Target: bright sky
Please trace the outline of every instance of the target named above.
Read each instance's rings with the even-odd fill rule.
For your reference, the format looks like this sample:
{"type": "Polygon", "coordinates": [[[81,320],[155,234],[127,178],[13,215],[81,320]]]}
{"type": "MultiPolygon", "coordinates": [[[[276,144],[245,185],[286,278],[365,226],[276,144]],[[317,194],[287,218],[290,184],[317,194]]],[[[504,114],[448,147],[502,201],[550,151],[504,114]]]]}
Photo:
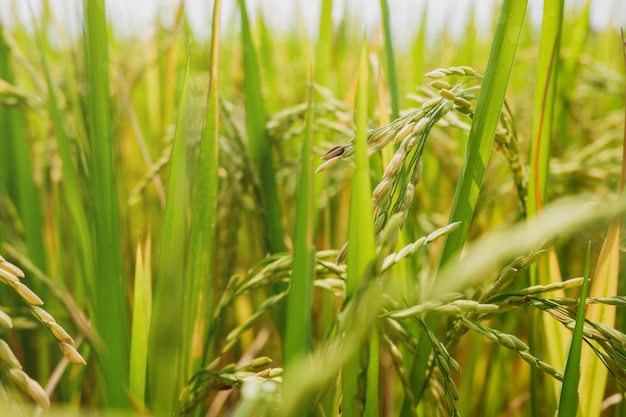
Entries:
{"type": "MultiPolygon", "coordinates": [[[[425,6],[428,14],[427,22],[429,34],[434,35],[446,24],[459,28],[456,34],[460,36],[464,21],[469,15],[472,7],[477,7],[477,22],[479,27],[490,28],[495,3],[502,0],[388,0],[391,13],[394,40],[400,45],[403,38],[410,37],[418,29],[425,6]]],[[[114,23],[117,32],[148,37],[153,29],[155,19],[160,18],[166,25],[173,20],[173,12],[180,0],[106,0],[109,21],[114,23]]],[[[246,0],[251,14],[258,10],[264,13],[268,22],[277,27],[285,28],[295,24],[298,8],[310,34],[315,34],[322,0],[246,0]]],[[[39,15],[44,0],[0,0],[0,18],[9,29],[18,23],[32,28],[33,16],[39,15]]],[[[608,25],[626,27],[626,0],[592,0],[591,20],[593,27],[604,27],[608,25]]],[[[377,27],[379,20],[379,0],[334,0],[333,16],[338,21],[345,11],[360,16],[370,29],[377,27]]],[[[78,33],[81,11],[81,0],[47,0],[56,17],[70,34],[78,33]]],[[[212,1],[200,0],[185,0],[189,20],[198,38],[205,38],[209,32],[212,1]]],[[[530,0],[526,15],[536,24],[540,24],[543,0],[530,0]]],[[[231,22],[236,10],[234,0],[223,1],[223,23],[231,22]]],[[[566,7],[577,7],[584,2],[580,0],[566,0],[566,7]]]]}

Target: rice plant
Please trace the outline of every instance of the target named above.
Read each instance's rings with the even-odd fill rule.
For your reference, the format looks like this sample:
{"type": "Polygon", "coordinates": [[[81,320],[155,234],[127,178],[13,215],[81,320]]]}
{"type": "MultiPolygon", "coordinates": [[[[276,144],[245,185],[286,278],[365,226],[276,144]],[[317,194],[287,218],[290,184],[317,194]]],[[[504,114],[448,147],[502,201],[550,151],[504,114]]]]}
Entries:
{"type": "Polygon", "coordinates": [[[48,1],[28,28],[10,7],[17,23],[0,29],[0,282],[0,412],[9,415],[88,415],[255,416],[622,416],[626,383],[623,265],[624,170],[626,38],[610,25],[600,30],[590,24],[591,1],[579,9],[564,7],[563,2],[544,2],[541,28],[530,23],[527,1],[504,0],[493,14],[491,30],[477,28],[475,14],[464,21],[464,36],[454,36],[449,25],[434,37],[426,32],[426,18],[416,13],[417,32],[398,42],[391,18],[402,10],[397,3],[380,0],[380,25],[369,32],[356,11],[333,20],[333,1],[321,1],[318,36],[312,37],[298,25],[282,31],[244,1],[211,4],[209,40],[196,40],[186,3],[179,2],[169,23],[157,23],[151,36],[134,37],[122,33],[106,13],[106,0],[86,1],[68,14],[79,14],[83,30],[76,37],[65,32],[48,1]]]}

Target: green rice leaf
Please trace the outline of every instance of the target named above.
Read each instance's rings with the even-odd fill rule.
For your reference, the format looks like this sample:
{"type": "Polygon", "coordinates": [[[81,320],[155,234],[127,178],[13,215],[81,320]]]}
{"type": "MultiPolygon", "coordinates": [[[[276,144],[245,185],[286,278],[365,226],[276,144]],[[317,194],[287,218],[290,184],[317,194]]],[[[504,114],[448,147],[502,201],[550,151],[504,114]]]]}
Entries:
{"type": "Polygon", "coordinates": [[[191,215],[191,224],[187,262],[186,279],[183,298],[187,304],[183,314],[183,368],[182,377],[186,380],[211,357],[213,346],[208,338],[211,328],[214,288],[217,284],[214,279],[214,272],[216,248],[216,232],[218,212],[219,169],[219,140],[220,118],[219,95],[219,76],[221,1],[217,0],[214,4],[213,11],[209,71],[209,86],[206,110],[202,132],[198,162],[198,176],[193,188],[193,197],[191,215]]]}
{"type": "Polygon", "coordinates": [[[87,80],[89,91],[87,98],[87,107],[88,133],[91,153],[89,183],[95,227],[93,234],[94,250],[92,254],[95,258],[97,276],[95,280],[95,292],[91,294],[95,313],[93,319],[97,329],[107,344],[106,351],[99,352],[100,367],[105,383],[104,398],[108,406],[118,408],[129,408],[127,392],[129,357],[129,313],[127,287],[123,281],[118,211],[117,192],[115,184],[114,157],[114,147],[109,84],[109,62],[104,0],[83,1],[85,16],[86,64],[87,80]]]}
{"type": "Polygon", "coordinates": [[[185,307],[183,296],[185,264],[185,256],[187,252],[188,226],[187,214],[188,208],[187,139],[190,63],[191,47],[188,48],[178,107],[175,132],[168,180],[165,209],[161,231],[155,286],[153,317],[151,321],[149,367],[150,378],[161,381],[159,384],[151,384],[152,409],[171,410],[181,383],[181,353],[187,347],[181,333],[185,323],[181,320],[185,307]],[[165,368],[162,363],[170,363],[165,368]]]}
{"type": "Polygon", "coordinates": [[[282,217],[280,203],[278,198],[274,164],[272,157],[272,147],[266,132],[266,117],[262,94],[262,83],[260,75],[260,68],[255,46],[252,39],[251,30],[246,7],[244,0],[238,0],[241,14],[242,24],[241,36],[243,52],[244,82],[246,123],[251,157],[257,173],[261,190],[262,217],[266,231],[266,242],[267,250],[271,253],[281,252],[285,250],[282,223],[282,217]]]}
{"type": "Polygon", "coordinates": [[[486,70],[469,136],[467,148],[459,181],[454,196],[448,223],[462,221],[460,227],[446,238],[442,252],[440,263],[442,265],[458,256],[465,243],[481,188],[483,178],[492,148],[493,139],[503,105],[508,82],[510,77],[524,19],[527,1],[506,0],[502,7],[486,70]]]}
{"type": "Polygon", "coordinates": [[[379,370],[380,366],[380,344],[378,330],[374,326],[369,334],[368,349],[367,378],[364,417],[377,417],[379,414],[379,380],[380,374],[379,370]]]}
{"type": "Polygon", "coordinates": [[[583,329],[585,321],[585,308],[589,285],[591,242],[589,242],[587,252],[585,264],[584,278],[577,314],[576,320],[565,371],[559,404],[558,417],[576,417],[578,408],[578,386],[580,375],[580,365],[583,336],[583,329]]]}
{"type": "Polygon", "coordinates": [[[560,65],[560,54],[561,32],[563,16],[563,0],[546,1],[544,7],[542,31],[537,79],[535,90],[535,99],[533,117],[533,139],[531,151],[530,174],[528,189],[528,205],[529,215],[533,215],[541,209],[547,195],[547,180],[549,163],[556,89],[558,69],[560,65]]]}
{"type": "MultiPolygon", "coordinates": [[[[352,184],[348,230],[349,242],[349,249],[347,269],[346,300],[355,297],[365,275],[372,266],[375,250],[370,178],[366,136],[368,103],[367,99],[368,77],[367,44],[364,39],[361,49],[356,105],[356,121],[355,160],[356,166],[352,184]]],[[[358,398],[358,379],[361,372],[359,355],[353,355],[343,367],[343,414],[348,417],[359,415],[364,411],[354,404],[363,401],[363,398],[358,398]]],[[[367,349],[367,346],[361,347],[367,349]]]]}
{"type": "MultiPolygon", "coordinates": [[[[41,200],[33,178],[32,160],[34,159],[28,147],[29,143],[26,133],[25,116],[20,110],[8,107],[0,106],[0,124],[3,128],[3,134],[0,143],[4,156],[2,166],[0,170],[0,188],[5,188],[15,203],[24,227],[24,236],[30,258],[41,270],[46,270],[46,261],[42,236],[43,220],[41,200]]],[[[0,22],[0,78],[11,84],[15,84],[15,77],[11,65],[12,61],[9,48],[4,37],[2,24],[0,22]]]]}
{"type": "Polygon", "coordinates": [[[129,394],[136,404],[143,408],[145,407],[145,396],[147,385],[147,369],[149,346],[149,342],[152,308],[152,282],[149,238],[148,243],[145,249],[145,261],[140,245],[137,249],[135,268],[134,297],[132,317],[130,359],[131,365],[129,371],[129,394]]]}
{"type": "MultiPolygon", "coordinates": [[[[555,101],[560,62],[560,50],[563,15],[563,0],[545,1],[544,6],[537,75],[535,88],[530,165],[527,208],[529,217],[536,215],[547,201],[549,166],[553,132],[553,123],[556,100],[555,101]]],[[[539,318],[534,315],[535,324],[529,340],[532,350],[546,345],[546,355],[549,361],[560,368],[564,365],[562,352],[566,349],[567,337],[562,331],[559,323],[546,317],[539,318]]],[[[538,370],[532,369],[531,393],[533,413],[539,413],[547,401],[556,400],[555,390],[551,386],[543,386],[548,384],[547,377],[538,370]]],[[[549,257],[530,267],[530,285],[543,284],[560,280],[560,271],[550,271],[556,264],[549,265],[549,257]]]]}
{"type": "MultiPolygon", "coordinates": [[[[298,183],[296,207],[295,229],[293,263],[290,289],[287,300],[287,306],[286,329],[284,345],[284,362],[286,367],[303,359],[309,354],[311,347],[311,329],[315,247],[313,241],[313,221],[315,214],[315,206],[313,198],[315,176],[313,174],[312,147],[313,135],[312,130],[314,114],[314,94],[312,81],[309,90],[308,108],[305,131],[301,155],[301,165],[298,183]]],[[[301,403],[302,407],[297,415],[306,415],[308,407],[305,403],[301,403]]],[[[285,380],[285,384],[298,384],[297,380],[285,380]]]]}
{"type": "Polygon", "coordinates": [[[389,88],[391,100],[391,119],[394,120],[399,117],[399,101],[398,84],[396,72],[396,65],[391,32],[391,28],[389,6],[387,0],[380,0],[382,19],[385,37],[385,50],[387,61],[389,84],[389,88]]]}

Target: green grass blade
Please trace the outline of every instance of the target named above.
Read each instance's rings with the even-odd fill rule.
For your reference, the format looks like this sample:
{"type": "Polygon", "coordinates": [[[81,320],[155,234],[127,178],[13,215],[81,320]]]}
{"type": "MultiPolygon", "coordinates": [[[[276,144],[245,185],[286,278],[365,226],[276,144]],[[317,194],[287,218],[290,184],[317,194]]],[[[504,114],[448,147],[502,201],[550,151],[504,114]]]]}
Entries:
{"type": "Polygon", "coordinates": [[[373,327],[371,332],[369,333],[368,352],[367,377],[366,388],[366,394],[364,416],[367,417],[377,417],[379,414],[379,390],[380,346],[379,336],[377,327],[373,327]]]}
{"type": "Polygon", "coordinates": [[[332,19],[333,0],[322,0],[319,28],[315,54],[315,81],[321,86],[329,88],[333,38],[334,31],[332,19]]]}
{"type": "MultiPolygon", "coordinates": [[[[4,26],[0,23],[0,77],[10,83],[14,83],[11,67],[11,58],[10,49],[6,42],[4,34],[4,26]]],[[[8,108],[0,108],[0,125],[6,127],[8,135],[3,135],[0,143],[7,152],[7,153],[11,153],[11,147],[13,146],[10,140],[14,128],[12,128],[11,113],[8,108]]],[[[6,189],[10,188],[9,173],[11,172],[12,168],[10,163],[5,163],[0,166],[0,186],[6,189]]]]}
{"type": "Polygon", "coordinates": [[[148,361],[150,327],[152,311],[152,281],[149,239],[145,251],[145,260],[140,245],[137,249],[135,268],[134,297],[132,317],[130,357],[129,382],[129,394],[135,405],[141,409],[145,409],[145,396],[147,383],[146,374],[148,361]]]}
{"type": "MultiPolygon", "coordinates": [[[[28,148],[29,143],[27,139],[24,115],[19,110],[6,107],[0,107],[0,125],[4,129],[0,145],[3,150],[4,159],[0,171],[0,187],[6,186],[8,192],[14,201],[24,227],[24,235],[30,259],[42,270],[47,270],[42,236],[43,222],[41,199],[33,179],[31,162],[33,158],[28,148]]],[[[16,83],[11,64],[10,50],[4,38],[2,23],[0,26],[0,78],[11,84],[16,83]]]]}
{"type": "MultiPolygon", "coordinates": [[[[619,190],[619,196],[623,199],[626,183],[626,106],[623,106],[624,118],[624,124],[622,127],[622,158],[621,162],[622,166],[619,190]]],[[[620,250],[618,262],[619,263],[618,278],[619,282],[618,289],[618,293],[624,293],[626,286],[626,254],[620,250]]],[[[622,44],[622,66],[624,74],[626,74],[626,39],[623,28],[620,29],[620,37],[622,44]]],[[[626,323],[626,311],[621,309],[616,314],[616,321],[619,323],[626,323]]],[[[626,413],[626,405],[622,402],[618,407],[616,414],[619,413],[623,414],[626,413]]],[[[626,81],[622,93],[623,97],[622,99],[623,103],[626,103],[626,81]]],[[[626,233],[624,230],[625,223],[620,224],[620,236],[624,236],[626,233]]]]}
{"type": "MultiPolygon", "coordinates": [[[[348,235],[349,239],[349,251],[347,265],[346,300],[355,296],[365,273],[371,266],[375,250],[373,226],[369,164],[366,138],[368,101],[367,97],[368,85],[368,73],[367,44],[364,39],[361,50],[356,105],[356,125],[355,158],[356,167],[352,183],[352,188],[350,200],[348,235]]],[[[358,381],[359,375],[362,371],[360,365],[359,354],[352,356],[343,367],[342,379],[343,395],[343,415],[349,417],[361,415],[362,411],[355,403],[363,402],[364,398],[358,398],[358,381]]]]}
{"type": "Polygon", "coordinates": [[[272,157],[272,147],[266,132],[266,117],[262,94],[262,84],[256,50],[251,35],[251,30],[246,7],[244,0],[238,0],[241,14],[242,24],[241,34],[243,53],[244,83],[246,123],[251,157],[257,172],[261,190],[263,217],[267,238],[267,250],[271,253],[281,252],[285,250],[280,202],[278,198],[274,164],[272,157]]]}
{"type": "Polygon", "coordinates": [[[406,84],[406,90],[412,90],[424,79],[425,65],[430,65],[431,59],[427,49],[427,25],[428,3],[424,3],[421,18],[419,22],[419,28],[416,37],[413,41],[411,47],[411,56],[413,64],[411,70],[411,82],[406,84]]]}
{"type": "Polygon", "coordinates": [[[385,50],[387,61],[387,66],[389,81],[389,87],[391,102],[391,119],[394,120],[399,117],[399,99],[398,84],[396,72],[396,66],[391,31],[390,17],[389,8],[387,0],[380,0],[383,28],[384,28],[385,42],[385,50]]]}
{"type": "Polygon", "coordinates": [[[348,272],[346,295],[347,299],[355,295],[365,272],[374,257],[374,241],[369,164],[366,139],[368,103],[367,95],[369,78],[368,73],[367,44],[364,40],[361,51],[356,106],[356,123],[355,158],[356,167],[353,178],[350,202],[349,229],[348,233],[350,245],[347,268],[348,272]]]}
{"type": "Polygon", "coordinates": [[[545,201],[547,193],[547,182],[550,153],[550,148],[552,133],[553,117],[555,105],[556,83],[559,63],[561,32],[563,17],[563,0],[545,1],[544,8],[540,49],[533,118],[533,138],[531,153],[531,165],[528,188],[528,207],[529,215],[533,215],[540,210],[545,201]]]}
{"type": "MultiPolygon", "coordinates": [[[[594,279],[590,282],[589,296],[598,297],[604,297],[613,294],[620,294],[620,279],[623,283],[624,263],[620,264],[621,243],[624,234],[622,218],[610,225],[600,251],[593,275],[594,279]]],[[[581,365],[585,372],[580,379],[580,405],[579,414],[583,417],[592,417],[602,405],[607,384],[611,379],[607,380],[608,371],[602,362],[598,361],[593,352],[586,350],[582,352],[581,365]]],[[[620,321],[616,319],[616,315],[620,311],[608,306],[594,306],[587,309],[587,318],[596,322],[601,322],[609,326],[619,328],[620,321]]],[[[616,194],[623,199],[624,185],[626,181],[626,149],[622,140],[621,179],[616,194]]],[[[626,69],[626,43],[622,44],[623,49],[624,69],[626,69]]],[[[625,86],[623,103],[626,103],[626,88],[625,86]]],[[[626,129],[623,127],[622,137],[626,137],[626,129]]]]}
{"type": "Polygon", "coordinates": [[[96,270],[98,274],[92,301],[95,305],[94,322],[103,339],[108,342],[106,352],[100,352],[100,364],[105,383],[105,400],[107,405],[116,408],[127,408],[129,404],[126,387],[128,379],[129,343],[129,325],[128,296],[122,274],[121,254],[117,196],[115,185],[113,136],[109,87],[109,66],[107,32],[104,0],[83,1],[85,18],[86,67],[88,85],[87,108],[88,132],[91,151],[90,166],[90,189],[92,201],[95,227],[94,234],[96,270]]]}
{"type": "Polygon", "coordinates": [[[213,8],[212,31],[209,71],[210,75],[208,96],[198,162],[198,174],[193,193],[190,245],[188,249],[187,266],[184,299],[188,304],[183,316],[183,340],[187,345],[183,349],[184,361],[181,376],[186,379],[205,362],[211,354],[208,337],[211,325],[213,288],[216,284],[214,280],[214,271],[216,247],[216,233],[218,210],[217,204],[219,185],[218,169],[219,165],[219,130],[220,126],[219,95],[219,71],[221,12],[221,0],[216,0],[213,8]]]}
{"type": "MultiPolygon", "coordinates": [[[[333,0],[322,0],[317,41],[315,45],[314,70],[315,83],[326,88],[333,88],[335,83],[331,83],[332,65],[332,60],[334,52],[333,44],[335,36],[335,31],[332,18],[333,0]]],[[[332,213],[329,205],[318,213],[319,218],[314,218],[314,231],[319,247],[332,247],[333,235],[331,231],[332,227],[332,213]]],[[[321,317],[323,329],[330,329],[335,319],[334,297],[332,293],[324,292],[321,301],[321,317]]],[[[326,415],[335,413],[338,406],[340,391],[336,383],[326,391],[320,402],[320,407],[326,415]]],[[[314,201],[319,202],[322,194],[328,185],[326,176],[317,176],[315,182],[314,201]]],[[[314,134],[314,145],[319,146],[329,136],[319,132],[314,134]]],[[[317,96],[323,99],[322,95],[317,96]]]]}
{"type": "Polygon", "coordinates": [[[557,132],[565,132],[569,129],[568,124],[571,120],[567,117],[562,117],[568,110],[569,103],[574,99],[574,92],[577,84],[580,80],[581,63],[581,57],[586,53],[585,49],[585,45],[589,42],[590,34],[592,30],[590,22],[590,12],[591,0],[586,0],[584,5],[581,5],[574,19],[567,26],[567,34],[575,34],[575,36],[561,36],[561,50],[567,50],[569,54],[563,54],[557,58],[563,62],[559,65],[558,84],[558,89],[560,100],[556,101],[557,108],[555,110],[556,117],[552,118],[555,125],[553,130],[557,132]]]}
{"type": "MultiPolygon", "coordinates": [[[[532,132],[533,138],[531,149],[527,207],[529,216],[536,215],[545,203],[547,195],[551,141],[553,130],[557,76],[559,74],[561,33],[563,18],[563,0],[553,0],[544,2],[543,17],[534,106],[532,132]]],[[[547,317],[532,316],[535,321],[529,340],[531,349],[536,350],[545,347],[546,357],[557,367],[563,367],[563,352],[566,348],[566,336],[560,328],[560,324],[547,317]]],[[[540,412],[547,404],[556,400],[556,395],[546,376],[534,368],[531,372],[531,403],[535,414],[540,412]]],[[[551,267],[548,256],[530,267],[530,284],[557,282],[560,271],[549,271],[551,267]]]]}
{"type": "MultiPolygon", "coordinates": [[[[305,132],[301,155],[301,165],[298,182],[296,206],[294,248],[292,276],[290,289],[287,300],[286,333],[285,333],[283,362],[287,368],[292,364],[304,358],[311,350],[311,325],[315,247],[313,241],[313,221],[315,214],[315,206],[313,198],[314,184],[312,153],[314,107],[314,93],[312,82],[309,91],[308,107],[305,132]]],[[[306,416],[307,410],[306,404],[302,403],[303,407],[299,410],[298,415],[306,416]]],[[[285,384],[298,384],[297,380],[285,380],[285,384]]]]}
{"type": "Polygon", "coordinates": [[[589,242],[587,252],[585,264],[584,278],[577,314],[576,321],[564,375],[558,410],[558,417],[576,417],[578,408],[578,386],[580,375],[580,366],[583,336],[583,328],[585,321],[585,308],[589,285],[591,242],[589,242]]]}
{"type": "MultiPolygon", "coordinates": [[[[485,74],[469,136],[467,148],[459,181],[454,194],[449,223],[461,221],[461,226],[445,238],[440,261],[440,267],[457,258],[465,243],[480,191],[484,174],[491,151],[495,131],[504,102],[505,95],[513,64],[523,22],[527,2],[507,0],[502,7],[485,74]]],[[[421,337],[419,342],[417,356],[411,371],[411,380],[414,386],[415,397],[419,400],[421,396],[430,348],[430,344],[426,337],[421,337]]],[[[437,315],[427,318],[427,326],[431,329],[436,328],[439,321],[437,315]]],[[[401,415],[408,415],[408,406],[405,401],[401,415]]]]}
{"type": "MultiPolygon", "coordinates": [[[[607,297],[618,293],[620,266],[620,246],[622,225],[619,218],[610,225],[598,256],[593,275],[594,279],[589,285],[589,297],[607,297]]],[[[592,417],[601,406],[605,398],[605,393],[607,382],[608,370],[590,349],[582,352],[581,365],[585,372],[580,379],[580,406],[579,414],[584,417],[592,417]]],[[[620,328],[616,324],[616,311],[614,307],[603,305],[594,305],[587,308],[586,315],[587,319],[602,323],[608,326],[620,328]]]]}
{"type": "Polygon", "coordinates": [[[467,148],[459,181],[454,195],[449,223],[461,221],[460,227],[451,234],[446,237],[443,248],[440,263],[442,265],[458,256],[466,240],[478,198],[484,174],[492,148],[493,138],[503,105],[508,82],[510,77],[524,19],[527,1],[506,0],[503,4],[490,54],[482,87],[479,96],[474,119],[470,130],[467,148]]]}
{"type": "MultiPolygon", "coordinates": [[[[61,172],[63,180],[60,185],[63,199],[55,198],[55,209],[59,212],[59,206],[66,208],[71,220],[69,236],[65,235],[63,220],[62,216],[57,216],[56,223],[57,234],[55,238],[62,253],[66,251],[74,254],[73,259],[69,261],[73,269],[81,275],[81,279],[74,280],[73,293],[77,300],[81,300],[86,290],[89,297],[94,298],[96,282],[94,252],[87,212],[82,200],[83,193],[76,163],[73,157],[71,140],[66,132],[66,125],[64,115],[61,111],[51,73],[45,54],[42,40],[38,37],[38,42],[41,52],[41,63],[48,95],[47,106],[53,129],[59,156],[61,160],[61,172]],[[69,237],[75,239],[75,244],[66,244],[65,240],[69,237]]],[[[92,316],[96,316],[95,303],[89,303],[88,307],[92,316]]],[[[101,388],[102,380],[102,372],[97,377],[98,388],[101,388]]],[[[64,263],[62,259],[57,265],[58,270],[62,271],[64,263]]],[[[53,194],[57,197],[57,190],[55,186],[53,194]]],[[[78,152],[81,157],[82,148],[78,152]]]]}
{"type": "Polygon", "coordinates": [[[190,65],[191,48],[188,49],[178,108],[167,190],[165,209],[161,231],[155,288],[154,308],[153,319],[151,323],[150,338],[149,373],[151,381],[160,381],[151,385],[151,408],[155,410],[171,410],[181,381],[179,342],[183,325],[180,319],[185,305],[183,301],[183,282],[187,238],[188,238],[187,221],[188,186],[187,165],[187,136],[190,65]],[[170,366],[162,366],[166,362],[170,366]]]}

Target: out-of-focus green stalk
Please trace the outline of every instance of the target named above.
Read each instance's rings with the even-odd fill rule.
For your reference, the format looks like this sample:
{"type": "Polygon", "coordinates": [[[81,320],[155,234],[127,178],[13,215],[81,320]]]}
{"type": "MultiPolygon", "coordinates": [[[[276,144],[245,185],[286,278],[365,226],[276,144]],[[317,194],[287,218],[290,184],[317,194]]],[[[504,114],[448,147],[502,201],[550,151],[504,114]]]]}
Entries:
{"type": "MultiPolygon", "coordinates": [[[[24,235],[30,259],[42,270],[47,271],[42,237],[43,221],[41,200],[33,179],[31,162],[33,158],[28,148],[29,143],[26,133],[24,115],[19,109],[13,109],[9,107],[0,107],[0,122],[3,132],[0,138],[0,146],[3,150],[2,154],[4,155],[0,170],[0,187],[5,188],[14,201],[24,228],[24,235]]],[[[11,64],[10,51],[4,37],[2,25],[0,23],[0,78],[11,84],[15,84],[15,79],[11,64]]]]}
{"type": "MultiPolygon", "coordinates": [[[[624,79],[624,89],[622,93],[623,106],[624,110],[624,124],[622,128],[622,166],[619,193],[620,197],[624,199],[624,195],[626,184],[626,38],[622,27],[620,34],[622,44],[623,71],[624,79]]],[[[620,250],[618,265],[619,269],[618,276],[619,285],[618,286],[618,294],[623,294],[626,289],[626,254],[620,250]]],[[[616,324],[622,328],[626,322],[626,311],[620,310],[616,315],[616,324]]],[[[617,407],[616,413],[626,414],[626,405],[622,401],[617,407]]],[[[621,222],[620,233],[621,236],[626,235],[626,222],[621,222]]]]}
{"type": "Polygon", "coordinates": [[[387,0],[380,0],[382,19],[385,37],[385,50],[387,62],[387,69],[389,81],[389,88],[391,100],[391,119],[394,120],[399,117],[399,97],[395,58],[392,39],[389,8],[387,0]]]}
{"type": "Polygon", "coordinates": [[[171,410],[182,380],[182,358],[185,352],[190,350],[189,341],[181,338],[185,323],[182,319],[186,305],[183,298],[183,291],[185,280],[181,280],[185,271],[185,256],[187,252],[188,226],[188,186],[187,163],[187,139],[190,63],[191,48],[189,48],[180,94],[168,180],[165,210],[163,217],[157,263],[153,317],[151,321],[149,356],[149,381],[161,381],[150,385],[150,405],[153,410],[171,410]],[[169,366],[162,365],[167,362],[169,366]]]}
{"type": "Polygon", "coordinates": [[[547,180],[549,163],[557,77],[559,62],[561,32],[563,16],[563,0],[549,0],[544,3],[544,9],[537,80],[535,88],[535,99],[533,117],[533,140],[532,144],[528,190],[528,211],[531,216],[537,213],[545,202],[548,182],[547,180]]]}
{"type": "Polygon", "coordinates": [[[379,413],[380,402],[379,398],[380,358],[380,343],[378,329],[374,325],[368,335],[369,339],[365,348],[368,348],[368,355],[365,404],[364,415],[366,417],[377,417],[379,413]]]}
{"type": "Polygon", "coordinates": [[[96,267],[95,291],[91,295],[94,306],[94,323],[106,344],[106,351],[98,352],[101,372],[104,378],[105,403],[110,407],[126,409],[129,405],[127,391],[129,352],[129,316],[127,287],[123,279],[120,246],[120,227],[118,223],[118,207],[114,165],[114,147],[109,86],[109,62],[104,0],[85,0],[83,4],[85,16],[85,46],[87,82],[89,90],[87,97],[87,119],[90,150],[90,167],[89,190],[91,198],[95,227],[92,231],[94,250],[89,256],[94,256],[96,267]]]}
{"type": "Polygon", "coordinates": [[[315,81],[320,85],[324,87],[329,88],[331,62],[333,37],[334,32],[332,18],[332,14],[333,0],[322,0],[319,28],[315,54],[315,81]]]}
{"type": "Polygon", "coordinates": [[[258,176],[261,192],[262,216],[265,229],[266,240],[265,244],[268,251],[272,253],[281,252],[285,250],[280,202],[278,198],[274,164],[272,157],[272,147],[267,135],[265,126],[266,118],[262,94],[262,84],[256,50],[252,38],[245,1],[238,0],[241,14],[242,24],[241,35],[243,51],[244,82],[246,123],[250,153],[258,176]]]}
{"type": "MultiPolygon", "coordinates": [[[[535,216],[546,202],[549,170],[550,150],[552,140],[558,70],[560,65],[560,48],[563,17],[563,0],[549,0],[544,3],[544,8],[535,94],[530,165],[527,208],[529,216],[535,216]]],[[[544,346],[547,357],[554,363],[562,363],[562,353],[565,346],[558,323],[546,317],[542,318],[532,315],[535,324],[531,329],[530,346],[534,351],[544,346]]],[[[551,406],[546,407],[547,403],[555,404],[556,395],[546,376],[536,369],[531,369],[531,406],[535,415],[541,415],[543,409],[555,407],[551,406]]],[[[530,284],[547,283],[556,280],[560,273],[550,271],[549,257],[545,257],[530,268],[530,284]]]]}
{"type": "Polygon", "coordinates": [[[591,242],[589,242],[585,264],[584,278],[577,314],[575,325],[564,375],[560,397],[558,413],[558,417],[576,417],[579,403],[578,387],[581,370],[580,371],[583,334],[583,329],[585,322],[585,309],[589,286],[591,242]]]}
{"type": "Polygon", "coordinates": [[[523,23],[527,1],[506,0],[503,5],[493,43],[469,136],[467,148],[459,181],[455,193],[449,219],[449,223],[461,221],[460,227],[446,237],[440,261],[440,266],[457,258],[466,240],[482,184],[484,174],[492,149],[493,139],[503,105],[506,91],[511,73],[523,23]]]}
{"type": "Polygon", "coordinates": [[[206,365],[207,358],[212,356],[212,341],[207,338],[210,331],[213,306],[214,287],[216,286],[214,270],[216,250],[216,232],[218,212],[219,168],[219,139],[220,117],[219,94],[219,60],[220,54],[221,0],[216,0],[213,9],[209,72],[209,85],[206,110],[198,160],[198,176],[193,188],[191,228],[187,258],[187,267],[183,298],[186,304],[186,308],[183,313],[183,348],[182,378],[187,379],[202,366],[206,365]]]}
{"type": "MultiPolygon", "coordinates": [[[[290,289],[287,300],[287,313],[283,360],[286,368],[300,360],[304,359],[309,353],[311,348],[311,329],[315,247],[313,241],[313,227],[315,214],[315,205],[313,200],[315,179],[312,167],[312,149],[313,135],[312,130],[314,114],[314,92],[312,82],[309,89],[308,109],[306,119],[306,125],[301,155],[301,165],[298,182],[296,208],[293,265],[290,289]]],[[[308,404],[303,401],[297,415],[304,416],[308,414],[308,404]]],[[[284,384],[298,384],[297,380],[286,379],[284,384]]],[[[295,375],[287,372],[286,376],[295,375]]]]}
{"type": "Polygon", "coordinates": [[[147,370],[149,347],[150,326],[152,311],[152,291],[151,258],[149,240],[147,240],[148,244],[143,255],[141,247],[138,245],[135,265],[134,290],[131,335],[129,378],[129,394],[135,404],[145,410],[147,379],[147,370]]]}
{"type": "MultiPolygon", "coordinates": [[[[366,138],[368,101],[367,97],[368,85],[368,74],[367,43],[365,38],[361,47],[356,105],[356,125],[355,158],[356,167],[353,179],[350,203],[349,226],[349,249],[347,271],[346,294],[346,301],[355,297],[363,279],[374,258],[375,249],[373,220],[372,215],[371,190],[366,138]]],[[[360,416],[363,412],[363,403],[366,399],[358,396],[366,393],[359,392],[358,383],[361,373],[366,372],[361,366],[359,358],[361,354],[357,353],[347,360],[342,370],[343,404],[343,415],[347,417],[360,416]]],[[[360,349],[369,349],[368,342],[360,349]]],[[[367,389],[377,391],[377,388],[371,387],[367,389]]]]}

